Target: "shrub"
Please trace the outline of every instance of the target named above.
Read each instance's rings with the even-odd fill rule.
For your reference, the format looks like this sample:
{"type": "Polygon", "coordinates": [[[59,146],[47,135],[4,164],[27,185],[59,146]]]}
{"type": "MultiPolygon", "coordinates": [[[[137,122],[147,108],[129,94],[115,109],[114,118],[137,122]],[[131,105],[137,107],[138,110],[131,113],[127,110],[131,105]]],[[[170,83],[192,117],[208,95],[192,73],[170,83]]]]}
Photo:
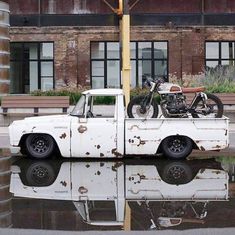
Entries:
{"type": "Polygon", "coordinates": [[[81,96],[81,91],[79,90],[64,89],[62,90],[55,90],[43,91],[39,90],[31,92],[31,95],[36,96],[69,96],[71,105],[75,105],[80,98],[81,96]]]}
{"type": "Polygon", "coordinates": [[[206,87],[208,93],[235,93],[235,66],[219,66],[214,69],[208,69],[205,71],[205,75],[194,81],[193,84],[195,86],[201,86],[201,85],[206,87]]]}

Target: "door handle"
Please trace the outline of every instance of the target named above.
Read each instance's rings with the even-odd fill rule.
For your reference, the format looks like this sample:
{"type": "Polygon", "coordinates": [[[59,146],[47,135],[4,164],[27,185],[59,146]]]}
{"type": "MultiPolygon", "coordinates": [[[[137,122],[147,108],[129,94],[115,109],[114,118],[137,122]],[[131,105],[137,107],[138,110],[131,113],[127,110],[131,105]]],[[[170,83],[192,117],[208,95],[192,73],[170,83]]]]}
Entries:
{"type": "Polygon", "coordinates": [[[80,133],[85,133],[83,132],[87,131],[87,127],[82,125],[80,125],[78,129],[79,134],[80,133]]]}

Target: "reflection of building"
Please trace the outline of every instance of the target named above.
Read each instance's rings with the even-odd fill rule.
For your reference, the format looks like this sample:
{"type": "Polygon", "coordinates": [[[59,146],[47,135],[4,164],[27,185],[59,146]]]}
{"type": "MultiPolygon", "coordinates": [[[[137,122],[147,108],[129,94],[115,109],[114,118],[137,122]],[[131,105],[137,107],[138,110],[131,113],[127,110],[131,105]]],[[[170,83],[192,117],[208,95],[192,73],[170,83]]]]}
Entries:
{"type": "MultiPolygon", "coordinates": [[[[80,84],[96,87],[117,87],[121,84],[119,38],[118,18],[106,4],[103,0],[16,0],[4,0],[10,4],[11,15],[10,19],[11,57],[10,90],[5,89],[2,93],[27,93],[36,89],[46,90],[63,86],[75,87],[80,84]]],[[[234,46],[235,36],[234,25],[235,5],[233,0],[183,0],[179,1],[167,0],[141,0],[135,5],[136,0],[129,0],[131,7],[131,22],[132,26],[131,35],[131,64],[132,68],[131,75],[132,87],[141,86],[143,77],[149,75],[153,77],[160,76],[168,78],[175,77],[181,78],[185,73],[195,75],[203,71],[205,66],[214,67],[218,65],[234,65],[235,58],[234,53],[234,46]]],[[[116,9],[118,0],[107,0],[116,9]]]]}

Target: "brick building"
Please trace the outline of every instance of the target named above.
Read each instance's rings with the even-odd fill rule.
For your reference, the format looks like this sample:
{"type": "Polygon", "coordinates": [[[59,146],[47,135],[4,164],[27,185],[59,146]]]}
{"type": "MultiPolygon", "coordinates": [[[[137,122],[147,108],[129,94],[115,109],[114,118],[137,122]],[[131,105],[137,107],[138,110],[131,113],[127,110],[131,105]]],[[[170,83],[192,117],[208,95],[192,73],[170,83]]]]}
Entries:
{"type": "MultiPolygon", "coordinates": [[[[10,50],[11,54],[10,63],[10,89],[6,92],[23,94],[38,89],[46,90],[63,87],[76,87],[80,85],[89,85],[94,88],[111,87],[121,87],[119,31],[119,23],[118,16],[109,7],[117,8],[118,0],[8,0],[10,7],[10,50]]],[[[179,79],[187,75],[197,75],[204,71],[206,66],[210,67],[234,65],[235,57],[235,0],[229,0],[135,0],[129,0],[131,19],[131,87],[141,86],[145,76],[161,76],[168,80],[175,78],[179,79]]]]}

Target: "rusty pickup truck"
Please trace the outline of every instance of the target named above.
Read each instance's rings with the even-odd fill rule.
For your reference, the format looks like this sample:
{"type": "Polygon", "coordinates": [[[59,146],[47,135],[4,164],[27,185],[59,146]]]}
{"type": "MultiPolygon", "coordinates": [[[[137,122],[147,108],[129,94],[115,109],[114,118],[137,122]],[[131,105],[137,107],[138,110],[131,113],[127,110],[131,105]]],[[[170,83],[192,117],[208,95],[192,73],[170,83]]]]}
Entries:
{"type": "Polygon", "coordinates": [[[46,158],[52,155],[55,150],[59,151],[63,157],[110,158],[119,158],[131,155],[155,155],[162,153],[169,158],[180,159],[186,158],[194,148],[204,151],[211,150],[220,150],[229,146],[229,133],[228,125],[229,121],[227,117],[217,118],[165,118],[139,119],[127,118],[125,113],[124,96],[122,89],[94,89],[83,92],[81,97],[74,109],[69,115],[55,115],[39,117],[30,117],[19,121],[15,121],[9,126],[10,142],[11,146],[20,148],[22,153],[26,153],[35,158],[46,158]],[[100,105],[102,100],[105,101],[106,105],[100,105]]]}

